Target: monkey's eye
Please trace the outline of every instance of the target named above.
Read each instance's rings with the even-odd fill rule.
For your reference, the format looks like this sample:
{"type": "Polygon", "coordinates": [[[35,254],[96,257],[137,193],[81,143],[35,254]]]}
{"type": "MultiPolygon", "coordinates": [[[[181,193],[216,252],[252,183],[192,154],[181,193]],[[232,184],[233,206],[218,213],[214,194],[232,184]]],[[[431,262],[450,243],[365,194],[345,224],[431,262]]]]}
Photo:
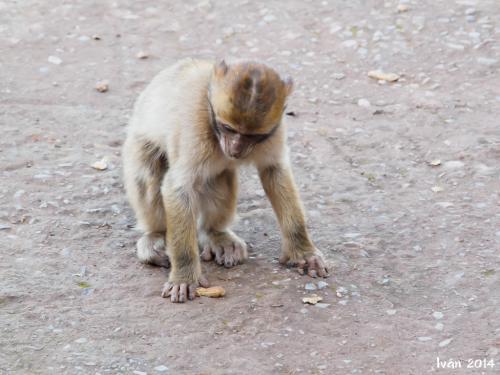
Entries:
{"type": "Polygon", "coordinates": [[[225,132],[228,133],[233,134],[238,133],[234,129],[227,125],[222,123],[219,123],[220,128],[225,132]]]}
{"type": "Polygon", "coordinates": [[[246,138],[252,143],[261,143],[270,137],[270,135],[268,134],[255,134],[251,135],[246,135],[246,138]]]}

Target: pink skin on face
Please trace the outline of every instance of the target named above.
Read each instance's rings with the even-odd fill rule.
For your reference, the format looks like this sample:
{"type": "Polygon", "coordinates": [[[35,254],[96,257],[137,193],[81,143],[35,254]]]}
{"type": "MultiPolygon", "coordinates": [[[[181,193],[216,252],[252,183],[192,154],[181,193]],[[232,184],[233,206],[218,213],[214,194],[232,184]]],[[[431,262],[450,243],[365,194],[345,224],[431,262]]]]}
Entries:
{"type": "Polygon", "coordinates": [[[231,136],[223,135],[220,138],[220,144],[222,151],[223,149],[224,154],[233,159],[237,159],[243,156],[245,152],[248,147],[248,145],[243,142],[240,134],[236,134],[231,136]]]}

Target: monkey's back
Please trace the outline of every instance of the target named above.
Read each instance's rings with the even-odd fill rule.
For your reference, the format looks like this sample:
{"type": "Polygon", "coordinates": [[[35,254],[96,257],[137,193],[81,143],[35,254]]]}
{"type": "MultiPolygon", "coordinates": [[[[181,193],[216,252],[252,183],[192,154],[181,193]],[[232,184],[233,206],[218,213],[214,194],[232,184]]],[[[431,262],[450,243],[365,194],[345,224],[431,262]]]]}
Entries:
{"type": "Polygon", "coordinates": [[[176,153],[175,149],[184,145],[175,143],[182,142],[182,133],[195,133],[195,129],[206,117],[206,94],[213,65],[213,61],[188,59],[184,59],[165,69],[157,75],[140,95],[135,104],[133,113],[128,130],[129,136],[139,137],[156,143],[169,153],[176,153]],[[172,137],[172,132],[180,132],[172,137]]]}

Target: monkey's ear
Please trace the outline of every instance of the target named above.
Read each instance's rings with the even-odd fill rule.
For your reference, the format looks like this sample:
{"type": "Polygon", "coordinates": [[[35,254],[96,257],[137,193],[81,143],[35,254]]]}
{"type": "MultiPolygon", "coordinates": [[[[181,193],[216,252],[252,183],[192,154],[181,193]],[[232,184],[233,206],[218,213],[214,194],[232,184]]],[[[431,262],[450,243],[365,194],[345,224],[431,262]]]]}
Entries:
{"type": "Polygon", "coordinates": [[[283,79],[283,82],[285,86],[286,94],[288,96],[292,93],[294,84],[292,77],[288,76],[283,79]]]}
{"type": "Polygon", "coordinates": [[[227,72],[229,68],[224,59],[222,59],[214,65],[214,72],[216,76],[223,77],[227,72]]]}

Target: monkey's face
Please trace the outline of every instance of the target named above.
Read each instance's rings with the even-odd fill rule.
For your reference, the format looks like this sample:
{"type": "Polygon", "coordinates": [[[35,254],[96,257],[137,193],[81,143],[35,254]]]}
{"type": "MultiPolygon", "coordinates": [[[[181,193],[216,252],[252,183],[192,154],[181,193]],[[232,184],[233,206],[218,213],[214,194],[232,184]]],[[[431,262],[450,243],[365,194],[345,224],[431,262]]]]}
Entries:
{"type": "Polygon", "coordinates": [[[265,142],[271,138],[280,125],[286,99],[291,92],[293,84],[291,79],[282,80],[274,70],[262,64],[254,63],[240,63],[229,66],[223,61],[215,65],[210,85],[209,100],[211,115],[211,122],[222,150],[226,156],[232,159],[241,159],[247,157],[257,145],[265,142]]]}
{"type": "Polygon", "coordinates": [[[226,156],[232,159],[242,159],[248,156],[252,151],[256,145],[264,142],[272,136],[279,125],[279,123],[268,133],[245,134],[241,133],[232,126],[215,118],[214,125],[215,129],[214,130],[218,139],[221,149],[226,156]]]}

